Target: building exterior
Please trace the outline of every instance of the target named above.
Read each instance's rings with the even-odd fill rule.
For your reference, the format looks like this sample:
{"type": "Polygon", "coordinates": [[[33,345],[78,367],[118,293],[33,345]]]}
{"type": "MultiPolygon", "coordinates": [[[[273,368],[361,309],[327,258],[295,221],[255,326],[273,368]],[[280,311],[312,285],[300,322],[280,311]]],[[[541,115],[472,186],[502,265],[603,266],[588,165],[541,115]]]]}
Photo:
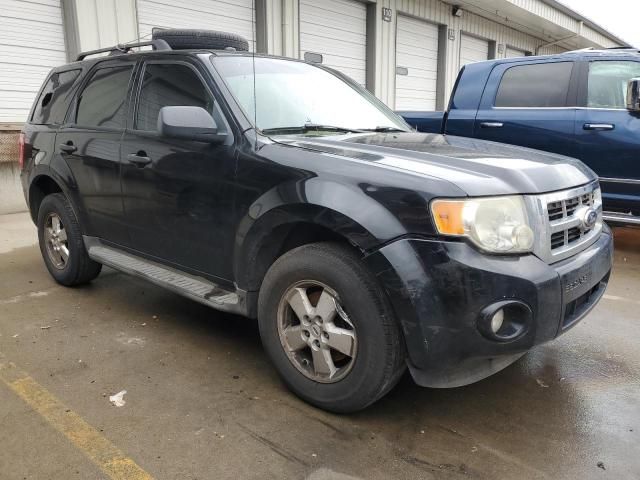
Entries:
{"type": "MultiPolygon", "coordinates": [[[[297,58],[322,59],[322,63],[337,68],[368,88],[391,108],[409,110],[443,109],[460,67],[469,62],[508,56],[556,53],[577,48],[626,46],[625,42],[554,0],[202,0],[176,1],[162,0],[0,0],[0,130],[14,131],[26,120],[33,98],[50,68],[74,59],[78,52],[150,37],[153,27],[200,28],[235,32],[247,37],[254,51],[297,58]]],[[[0,162],[13,160],[13,156],[2,155],[0,162]]],[[[0,193],[4,187],[0,170],[0,193]]]]}

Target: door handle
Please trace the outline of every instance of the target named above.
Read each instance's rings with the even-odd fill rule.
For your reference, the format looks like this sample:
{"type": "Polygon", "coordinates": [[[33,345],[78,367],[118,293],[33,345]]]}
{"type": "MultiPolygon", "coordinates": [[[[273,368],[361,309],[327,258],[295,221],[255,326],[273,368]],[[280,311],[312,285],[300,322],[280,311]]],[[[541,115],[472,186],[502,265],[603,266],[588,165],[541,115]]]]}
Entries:
{"type": "Polygon", "coordinates": [[[605,131],[614,130],[615,126],[614,124],[600,123],[586,123],[582,126],[584,130],[592,130],[605,131]]]}
{"type": "Polygon", "coordinates": [[[64,144],[60,144],[59,147],[60,151],[64,153],[74,153],[77,149],[77,147],[71,142],[69,142],[64,144]]]}
{"type": "Polygon", "coordinates": [[[141,151],[139,152],[130,154],[127,156],[127,160],[138,167],[141,168],[149,164],[153,160],[147,156],[145,152],[141,151]]]}
{"type": "Polygon", "coordinates": [[[480,125],[481,128],[501,128],[503,127],[503,123],[501,122],[481,122],[480,125]]]}

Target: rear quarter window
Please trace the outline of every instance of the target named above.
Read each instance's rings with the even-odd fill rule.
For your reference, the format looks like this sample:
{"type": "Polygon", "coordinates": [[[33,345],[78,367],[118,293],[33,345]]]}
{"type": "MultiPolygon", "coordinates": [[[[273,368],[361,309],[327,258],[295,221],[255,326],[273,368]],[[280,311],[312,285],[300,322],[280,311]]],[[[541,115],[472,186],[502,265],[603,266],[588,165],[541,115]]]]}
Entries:
{"type": "Polygon", "coordinates": [[[495,107],[528,108],[566,107],[573,66],[573,62],[556,62],[550,63],[520,65],[508,68],[503,75],[497,93],[495,103],[495,107]]]}
{"type": "Polygon", "coordinates": [[[68,104],[66,100],[68,94],[78,78],[80,74],[81,70],[76,69],[66,71],[54,72],[48,79],[34,106],[33,114],[31,118],[31,123],[36,124],[59,124],[63,123],[68,104]]]}

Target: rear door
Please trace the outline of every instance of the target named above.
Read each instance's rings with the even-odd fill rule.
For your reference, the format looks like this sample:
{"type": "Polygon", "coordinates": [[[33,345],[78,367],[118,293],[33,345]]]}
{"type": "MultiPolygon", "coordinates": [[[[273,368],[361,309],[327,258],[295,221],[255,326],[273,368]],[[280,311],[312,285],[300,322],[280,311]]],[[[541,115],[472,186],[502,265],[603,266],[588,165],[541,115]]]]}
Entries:
{"type": "Polygon", "coordinates": [[[493,70],[484,91],[474,126],[474,137],[533,148],[573,156],[577,155],[574,133],[574,124],[576,111],[577,71],[572,61],[555,62],[517,63],[498,64],[493,70]]]}
{"type": "Polygon", "coordinates": [[[219,280],[231,279],[231,272],[234,228],[232,222],[234,194],[235,164],[233,137],[212,90],[204,79],[207,74],[186,57],[182,60],[147,60],[142,66],[137,87],[137,100],[129,116],[133,127],[125,133],[122,145],[122,187],[127,224],[131,241],[129,246],[147,256],[153,257],[163,262],[212,276],[219,280]],[[158,112],[165,106],[200,106],[212,114],[220,131],[228,130],[229,138],[226,144],[218,145],[203,142],[160,137],[157,131],[158,112]]]}
{"type": "Polygon", "coordinates": [[[640,215],[640,115],[626,110],[626,91],[628,81],[633,78],[640,78],[640,62],[629,59],[622,60],[593,60],[584,64],[580,94],[580,103],[583,108],[578,111],[576,123],[576,132],[579,148],[579,157],[599,175],[602,186],[605,210],[640,215]]]}
{"type": "Polygon", "coordinates": [[[122,59],[100,62],[88,73],[75,98],[65,125],[56,134],[56,146],[59,158],[67,164],[73,175],[72,185],[76,190],[76,205],[81,216],[84,233],[119,244],[126,243],[127,233],[123,221],[123,206],[120,185],[120,144],[126,125],[129,92],[135,61],[122,59]]]}

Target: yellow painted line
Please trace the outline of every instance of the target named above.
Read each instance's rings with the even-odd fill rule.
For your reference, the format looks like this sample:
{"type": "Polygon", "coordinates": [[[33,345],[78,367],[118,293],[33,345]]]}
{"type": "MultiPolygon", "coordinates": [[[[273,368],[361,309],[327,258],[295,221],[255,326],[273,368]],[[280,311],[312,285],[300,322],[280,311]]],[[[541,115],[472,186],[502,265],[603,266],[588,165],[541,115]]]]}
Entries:
{"type": "Polygon", "coordinates": [[[54,428],[64,435],[111,479],[116,480],[153,480],[152,476],[145,471],[94,428],[67,407],[25,372],[21,371],[12,362],[0,363],[0,380],[37,412],[54,428]]]}

